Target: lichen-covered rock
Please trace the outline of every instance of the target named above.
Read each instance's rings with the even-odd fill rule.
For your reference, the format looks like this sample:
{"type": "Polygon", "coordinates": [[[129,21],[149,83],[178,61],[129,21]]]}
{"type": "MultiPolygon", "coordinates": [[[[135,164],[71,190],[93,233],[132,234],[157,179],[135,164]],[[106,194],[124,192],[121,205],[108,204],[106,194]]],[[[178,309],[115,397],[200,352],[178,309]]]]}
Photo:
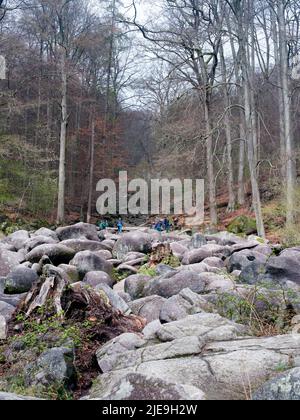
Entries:
{"type": "Polygon", "coordinates": [[[263,385],[260,389],[256,391],[253,397],[253,400],[276,401],[289,401],[300,400],[300,368],[295,368],[279,375],[263,385]]]}
{"type": "Polygon", "coordinates": [[[10,272],[6,279],[4,290],[6,294],[10,294],[14,295],[29,292],[33,285],[38,279],[38,275],[34,270],[24,267],[19,267],[10,272]]]}
{"type": "Polygon", "coordinates": [[[158,378],[154,378],[146,375],[133,373],[124,374],[120,374],[120,378],[113,383],[108,389],[105,379],[102,381],[100,377],[94,386],[91,395],[86,399],[91,400],[98,400],[139,401],[178,401],[182,400],[199,401],[206,400],[205,394],[199,389],[195,387],[181,384],[175,384],[158,378]]]}
{"type": "Polygon", "coordinates": [[[48,387],[62,385],[70,385],[75,382],[76,374],[74,364],[74,351],[70,348],[61,347],[59,348],[53,348],[44,352],[36,361],[30,364],[25,367],[25,382],[26,386],[39,386],[48,387]]]}
{"type": "Polygon", "coordinates": [[[133,275],[128,277],[125,281],[124,289],[126,293],[128,293],[131,297],[134,300],[142,298],[144,296],[143,292],[146,285],[151,279],[151,277],[137,274],[138,275],[133,275]]]}

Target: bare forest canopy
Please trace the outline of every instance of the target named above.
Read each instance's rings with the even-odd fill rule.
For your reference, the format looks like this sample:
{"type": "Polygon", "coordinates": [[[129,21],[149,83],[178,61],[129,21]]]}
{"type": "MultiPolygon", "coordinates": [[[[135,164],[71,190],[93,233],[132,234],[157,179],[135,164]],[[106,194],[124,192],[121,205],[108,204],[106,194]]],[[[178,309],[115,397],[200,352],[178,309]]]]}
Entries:
{"type": "Polygon", "coordinates": [[[210,224],[218,224],[218,197],[225,196],[228,212],[247,207],[254,212],[259,235],[265,236],[264,206],[266,198],[278,197],[283,210],[281,215],[289,230],[299,221],[299,197],[297,170],[299,157],[300,7],[298,0],[160,0],[156,1],[112,0],[28,0],[10,1],[0,0],[0,54],[7,59],[7,76],[0,84],[0,205],[43,218],[60,222],[76,214],[89,221],[95,213],[96,183],[101,178],[117,179],[119,170],[128,170],[131,175],[148,179],[161,176],[205,179],[210,224]]]}

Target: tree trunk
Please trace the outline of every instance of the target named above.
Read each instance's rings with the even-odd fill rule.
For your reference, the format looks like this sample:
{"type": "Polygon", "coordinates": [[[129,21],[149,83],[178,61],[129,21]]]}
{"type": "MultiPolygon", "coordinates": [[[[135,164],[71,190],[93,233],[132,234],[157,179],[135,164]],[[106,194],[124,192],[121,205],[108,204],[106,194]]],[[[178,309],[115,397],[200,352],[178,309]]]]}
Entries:
{"type": "Polygon", "coordinates": [[[206,137],[207,161],[208,185],[209,196],[210,218],[212,225],[217,225],[218,221],[217,213],[216,196],[216,187],[214,171],[213,143],[213,138],[210,117],[209,103],[205,99],[204,104],[205,115],[206,137]]]}
{"type": "Polygon", "coordinates": [[[293,143],[293,132],[291,118],[291,104],[288,69],[288,52],[287,47],[286,24],[284,4],[282,0],[278,1],[278,14],[280,46],[280,56],[282,80],[282,89],[284,113],[283,112],[285,135],[286,165],[286,182],[287,186],[286,191],[287,213],[286,214],[287,226],[293,226],[295,221],[295,164],[293,154],[294,150],[293,143]]]}
{"type": "Polygon", "coordinates": [[[233,212],[235,209],[235,203],[234,180],[233,164],[232,153],[232,138],[230,124],[230,115],[229,111],[230,103],[230,98],[228,90],[227,77],[227,72],[225,59],[223,46],[221,43],[220,48],[220,53],[222,73],[222,78],[224,97],[225,106],[226,110],[224,120],[225,131],[226,141],[227,161],[228,169],[228,186],[229,200],[227,210],[229,212],[233,212]]]}
{"type": "Polygon", "coordinates": [[[63,51],[61,59],[61,66],[62,88],[61,115],[60,145],[59,166],[58,198],[57,219],[57,223],[60,224],[64,222],[65,214],[65,176],[66,154],[66,144],[67,124],[68,120],[67,99],[67,80],[66,57],[66,53],[67,52],[63,51]]]}
{"type": "Polygon", "coordinates": [[[94,160],[95,150],[95,126],[94,111],[92,111],[91,135],[90,156],[90,167],[89,188],[88,204],[87,217],[87,223],[91,223],[92,209],[93,187],[94,181],[94,166],[95,158],[94,160]]]}

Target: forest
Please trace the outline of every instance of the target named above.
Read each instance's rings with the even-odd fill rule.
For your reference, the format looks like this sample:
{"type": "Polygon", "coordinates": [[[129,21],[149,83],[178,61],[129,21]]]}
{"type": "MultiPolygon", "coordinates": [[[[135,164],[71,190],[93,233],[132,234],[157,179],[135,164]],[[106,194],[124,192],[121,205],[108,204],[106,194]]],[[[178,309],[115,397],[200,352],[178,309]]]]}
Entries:
{"type": "Polygon", "coordinates": [[[232,1],[223,0],[129,1],[110,0],[88,1],[67,0],[7,1],[1,2],[0,52],[6,63],[6,75],[1,81],[0,152],[0,204],[3,212],[10,213],[14,218],[23,216],[58,224],[64,221],[90,221],[96,218],[97,181],[103,178],[116,179],[120,170],[127,170],[131,177],[149,179],[158,177],[204,179],[206,187],[207,223],[214,226],[245,214],[255,219],[258,234],[263,237],[270,231],[278,238],[297,240],[299,192],[297,184],[300,59],[299,55],[299,6],[297,1],[254,0],[232,1]]]}
{"type": "MultiPolygon", "coordinates": [[[[65,400],[98,401],[90,416],[126,414],[130,419],[143,412],[153,417],[164,414],[183,415],[203,413],[202,401],[300,400],[300,196],[299,173],[300,147],[300,0],[0,0],[0,400],[65,400]],[[179,406],[176,401],[193,401],[179,406]]],[[[29,414],[41,416],[37,409],[29,414]]]]}

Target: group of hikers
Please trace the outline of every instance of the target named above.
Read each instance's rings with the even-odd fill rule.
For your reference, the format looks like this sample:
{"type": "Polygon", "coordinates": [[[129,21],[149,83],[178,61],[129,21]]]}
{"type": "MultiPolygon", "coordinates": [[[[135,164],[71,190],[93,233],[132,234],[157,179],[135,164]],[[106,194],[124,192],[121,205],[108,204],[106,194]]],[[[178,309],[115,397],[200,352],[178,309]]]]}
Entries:
{"type": "Polygon", "coordinates": [[[165,231],[165,232],[169,233],[172,227],[172,225],[169,219],[167,218],[166,218],[162,220],[157,220],[154,225],[153,227],[156,231],[161,232],[165,231]]]}
{"type": "MultiPolygon", "coordinates": [[[[107,220],[103,220],[99,222],[98,221],[98,226],[100,229],[101,230],[105,230],[109,228],[110,226],[107,220]]],[[[123,220],[121,218],[119,219],[118,220],[116,225],[117,227],[119,235],[120,234],[123,232],[124,224],[123,220]]]]}

